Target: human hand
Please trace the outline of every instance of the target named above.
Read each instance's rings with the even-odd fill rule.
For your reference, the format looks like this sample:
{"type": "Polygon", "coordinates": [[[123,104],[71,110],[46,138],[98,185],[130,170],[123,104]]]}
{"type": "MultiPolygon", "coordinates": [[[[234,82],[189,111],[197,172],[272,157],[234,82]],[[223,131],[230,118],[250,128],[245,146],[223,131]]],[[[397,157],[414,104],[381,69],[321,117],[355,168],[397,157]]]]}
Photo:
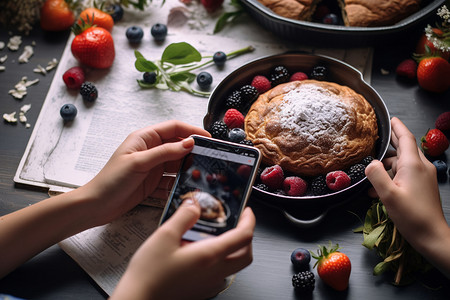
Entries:
{"type": "Polygon", "coordinates": [[[255,216],[250,208],[245,209],[236,228],[230,230],[217,237],[207,239],[182,245],[181,241],[184,233],[193,226],[200,216],[200,208],[197,202],[192,200],[186,200],[168,220],[148,238],[135,254],[131,260],[127,270],[110,299],[118,299],[128,298],[137,299],[204,299],[212,297],[224,289],[226,277],[237,272],[250,264],[252,260],[252,247],[251,243],[255,225],[255,216]]]}
{"type": "Polygon", "coordinates": [[[193,134],[211,136],[208,132],[200,128],[176,120],[172,120],[143,128],[131,133],[113,154],[105,166],[94,179],[82,187],[80,187],[78,192],[87,194],[94,205],[93,212],[97,214],[91,218],[95,224],[90,225],[92,226],[108,223],[143,201],[146,197],[170,190],[173,179],[162,174],[167,173],[177,173],[181,158],[191,151],[194,144],[193,138],[187,138],[193,134]]]}
{"type": "Polygon", "coordinates": [[[437,249],[444,247],[443,243],[447,243],[450,236],[449,229],[442,210],[435,166],[427,159],[418,147],[414,136],[398,118],[392,118],[392,135],[391,144],[396,150],[396,155],[383,160],[383,164],[376,160],[367,166],[366,175],[386,208],[389,216],[405,239],[421,253],[431,261],[442,265],[443,260],[450,260],[435,253],[437,249]],[[386,170],[392,170],[393,177],[392,179],[386,170]]]}

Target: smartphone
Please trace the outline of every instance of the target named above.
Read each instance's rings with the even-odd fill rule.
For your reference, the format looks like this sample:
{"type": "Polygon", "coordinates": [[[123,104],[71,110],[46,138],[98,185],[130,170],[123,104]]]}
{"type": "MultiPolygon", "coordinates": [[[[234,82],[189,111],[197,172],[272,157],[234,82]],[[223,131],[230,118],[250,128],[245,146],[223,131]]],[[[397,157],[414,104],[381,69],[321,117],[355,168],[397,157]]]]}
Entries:
{"type": "Polygon", "coordinates": [[[183,160],[161,218],[160,225],[169,219],[184,200],[191,198],[197,200],[201,208],[201,216],[195,225],[184,234],[183,239],[190,241],[196,241],[216,236],[235,227],[250,195],[260,162],[261,154],[257,148],[207,137],[192,135],[195,143],[192,151],[183,160]]]}

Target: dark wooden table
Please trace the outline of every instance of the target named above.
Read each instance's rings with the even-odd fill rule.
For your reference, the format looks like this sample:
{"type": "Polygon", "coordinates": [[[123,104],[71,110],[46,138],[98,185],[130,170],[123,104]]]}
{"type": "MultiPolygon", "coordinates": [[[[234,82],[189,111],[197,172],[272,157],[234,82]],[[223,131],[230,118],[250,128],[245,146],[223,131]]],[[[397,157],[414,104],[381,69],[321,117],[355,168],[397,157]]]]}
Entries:
{"type": "MultiPolygon", "coordinates": [[[[404,287],[396,287],[391,284],[393,278],[392,273],[377,277],[372,275],[372,269],[379,260],[375,253],[362,246],[362,235],[351,230],[361,225],[359,218],[363,218],[371,202],[362,193],[358,198],[330,212],[321,224],[312,228],[299,228],[292,225],[277,211],[254,199],[249,202],[257,217],[257,225],[254,240],[254,263],[238,274],[230,288],[216,298],[218,299],[302,299],[291,287],[291,279],[294,272],[290,260],[290,254],[297,246],[315,250],[318,244],[339,243],[352,262],[352,271],[349,290],[339,293],[328,288],[318,279],[312,299],[449,299],[448,280],[437,274],[424,282],[434,287],[441,285],[441,289],[428,289],[422,282],[404,287]]],[[[36,41],[35,54],[29,64],[17,64],[19,54],[5,49],[0,52],[0,57],[7,54],[9,58],[5,63],[6,71],[0,73],[0,101],[1,113],[18,112],[23,104],[31,103],[33,108],[26,114],[32,128],[27,128],[19,123],[15,125],[4,122],[0,125],[0,215],[6,214],[37,202],[47,197],[45,191],[14,185],[13,178],[52,80],[54,72],[42,76],[31,71],[38,64],[44,66],[54,57],[59,60],[69,33],[50,36],[36,29],[29,37],[23,37],[25,45],[36,41]],[[30,79],[39,78],[41,82],[27,89],[29,93],[24,100],[15,100],[7,92],[25,75],[30,79]]],[[[372,84],[385,101],[391,115],[402,119],[418,139],[430,128],[434,126],[435,119],[441,112],[450,110],[450,92],[438,96],[421,90],[416,84],[406,83],[397,79],[394,72],[396,65],[403,59],[409,57],[419,32],[401,40],[376,47],[373,68],[372,84]],[[381,68],[391,72],[387,75],[382,75],[381,68]]],[[[107,297],[81,268],[56,245],[37,256],[0,281],[0,292],[25,298],[42,299],[103,299],[107,297]]],[[[439,184],[446,217],[450,217],[450,184],[448,180],[439,184]]],[[[0,40],[7,42],[8,35],[5,30],[0,30],[0,40]]]]}

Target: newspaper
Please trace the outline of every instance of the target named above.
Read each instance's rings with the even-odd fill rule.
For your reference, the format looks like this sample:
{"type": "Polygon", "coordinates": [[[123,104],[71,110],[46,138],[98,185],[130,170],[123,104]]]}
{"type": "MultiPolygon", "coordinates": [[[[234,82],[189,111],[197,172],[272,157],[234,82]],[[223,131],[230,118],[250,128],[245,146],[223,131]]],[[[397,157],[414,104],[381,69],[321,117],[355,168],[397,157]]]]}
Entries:
{"type": "MultiPolygon", "coordinates": [[[[94,82],[100,95],[93,105],[86,106],[78,93],[67,89],[62,80],[62,74],[69,68],[78,65],[71,53],[70,47],[73,36],[69,38],[42,109],[14,179],[18,183],[43,187],[49,189],[49,194],[64,192],[80,186],[92,179],[105,164],[113,152],[129,133],[137,129],[166,120],[175,119],[202,127],[209,99],[193,96],[187,93],[140,88],[136,81],[143,75],[134,68],[134,50],[138,50],[149,60],[159,59],[165,47],[171,43],[188,42],[205,55],[210,55],[219,50],[226,53],[252,45],[256,51],[228,60],[224,68],[209,67],[205,69],[214,76],[213,87],[235,69],[252,60],[262,57],[294,50],[326,55],[345,61],[361,71],[366,81],[370,83],[372,48],[342,49],[320,49],[282,41],[261,27],[248,16],[244,23],[231,26],[219,34],[212,34],[217,17],[209,15],[201,8],[189,7],[188,21],[179,27],[169,27],[169,34],[163,43],[155,43],[149,33],[153,23],[167,23],[172,9],[178,9],[182,2],[170,1],[161,6],[153,4],[144,12],[126,11],[124,19],[115,26],[112,32],[115,44],[116,58],[110,70],[87,70],[86,80],[94,82]],[[59,116],[59,108],[66,103],[74,103],[78,109],[77,118],[68,127],[59,116]],[[125,34],[127,27],[139,24],[144,30],[144,40],[138,45],[130,45],[125,34]]],[[[143,241],[156,229],[165,199],[152,199],[146,203],[153,206],[139,206],[113,223],[88,230],[65,240],[59,244],[97,283],[107,294],[111,294],[124,271],[132,255],[143,241]]]]}

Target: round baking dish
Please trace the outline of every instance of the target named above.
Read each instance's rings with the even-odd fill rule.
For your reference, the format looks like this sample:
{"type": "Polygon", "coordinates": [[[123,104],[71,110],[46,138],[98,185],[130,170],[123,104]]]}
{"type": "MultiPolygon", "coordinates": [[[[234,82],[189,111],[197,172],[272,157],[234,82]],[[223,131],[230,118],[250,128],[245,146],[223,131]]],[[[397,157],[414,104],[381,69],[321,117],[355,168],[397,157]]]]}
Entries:
{"type": "MultiPolygon", "coordinates": [[[[386,105],[378,93],[364,80],[362,75],[358,70],[343,62],[327,56],[298,53],[286,53],[264,57],[252,61],[235,70],[216,86],[209,99],[208,110],[203,122],[205,128],[209,129],[214,122],[222,119],[226,110],[225,101],[230,92],[250,83],[255,75],[266,74],[277,65],[283,65],[291,72],[302,71],[306,73],[317,65],[325,65],[329,70],[328,81],[348,86],[365,97],[375,110],[377,117],[379,137],[376,147],[376,159],[382,159],[385,155],[389,146],[391,133],[390,118],[386,105]]],[[[253,186],[252,196],[264,202],[281,210],[287,219],[294,224],[301,227],[313,226],[321,222],[331,208],[342,205],[359,194],[368,187],[368,180],[365,178],[343,190],[325,195],[296,197],[280,195],[264,191],[253,186]]]]}

